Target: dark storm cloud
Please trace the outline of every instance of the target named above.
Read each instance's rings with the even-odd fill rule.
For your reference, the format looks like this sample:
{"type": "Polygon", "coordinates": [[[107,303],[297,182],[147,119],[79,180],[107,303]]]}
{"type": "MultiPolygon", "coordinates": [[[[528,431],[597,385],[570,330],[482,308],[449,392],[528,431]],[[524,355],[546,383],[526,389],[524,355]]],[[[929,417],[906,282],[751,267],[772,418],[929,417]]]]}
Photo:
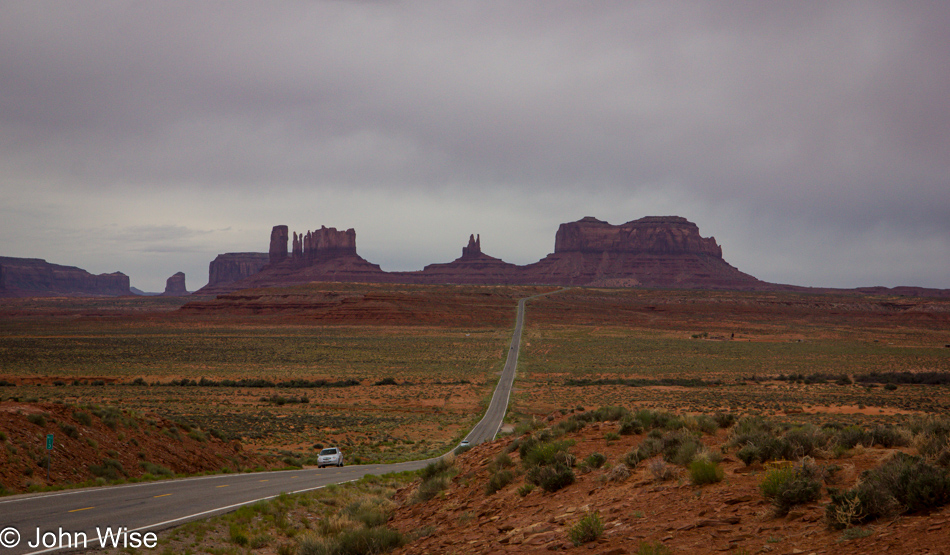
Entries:
{"type": "MultiPolygon", "coordinates": [[[[556,223],[594,214],[618,223],[664,209],[697,221],[705,235],[716,234],[733,264],[764,279],[818,285],[905,284],[907,260],[825,269],[848,253],[903,252],[919,267],[912,279],[946,287],[947,263],[933,262],[933,249],[950,256],[950,111],[946,107],[950,68],[943,60],[950,49],[950,9],[940,2],[886,3],[518,2],[208,2],[29,2],[0,6],[0,158],[4,183],[38,184],[10,201],[32,210],[38,194],[83,193],[93,202],[118,198],[152,225],[206,229],[228,225],[227,214],[215,214],[214,196],[230,198],[230,208],[242,213],[238,199],[267,215],[282,213],[277,205],[314,203],[314,220],[332,214],[344,228],[359,223],[361,252],[388,252],[395,258],[429,261],[432,248],[455,252],[459,238],[435,246],[406,220],[446,218],[452,233],[468,234],[451,226],[490,222],[506,235],[525,235],[524,246],[496,253],[523,263],[548,253],[556,223]],[[381,219],[391,228],[413,229],[398,237],[403,253],[372,241],[384,232],[371,226],[381,219]],[[201,204],[214,223],[203,223],[201,209],[186,215],[176,208],[188,199],[201,204]],[[520,205],[529,223],[514,224],[502,204],[520,205]],[[393,214],[391,198],[404,200],[402,220],[393,214]]],[[[254,224],[263,231],[276,222],[262,218],[254,224]]]]}

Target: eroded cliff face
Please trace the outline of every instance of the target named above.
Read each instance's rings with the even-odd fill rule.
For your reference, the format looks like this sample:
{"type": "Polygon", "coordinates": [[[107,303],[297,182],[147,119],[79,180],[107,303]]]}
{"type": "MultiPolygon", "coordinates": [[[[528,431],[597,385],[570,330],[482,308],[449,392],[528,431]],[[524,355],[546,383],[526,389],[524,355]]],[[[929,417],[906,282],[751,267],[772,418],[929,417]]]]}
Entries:
{"type": "Polygon", "coordinates": [[[0,296],[68,295],[115,296],[131,294],[129,277],[120,272],[94,275],[80,268],[52,264],[40,259],[32,259],[9,257],[0,257],[0,296]]]}
{"type": "Polygon", "coordinates": [[[293,236],[292,258],[297,266],[309,265],[315,262],[345,256],[356,256],[356,235],[355,230],[351,228],[344,231],[323,226],[319,229],[298,234],[294,231],[293,236]]]}
{"type": "Polygon", "coordinates": [[[555,237],[555,254],[566,252],[599,253],[637,253],[661,255],[692,254],[722,258],[722,250],[713,237],[705,238],[700,236],[698,226],[682,217],[672,216],[646,217],[619,225],[612,225],[592,217],[587,217],[575,222],[561,224],[555,237]]]}
{"type": "Polygon", "coordinates": [[[183,296],[190,295],[186,288],[186,275],[182,272],[178,272],[166,279],[166,286],[163,295],[166,296],[183,296]]]}
{"type": "Polygon", "coordinates": [[[209,264],[209,279],[207,287],[223,286],[241,280],[257,273],[269,263],[270,258],[269,253],[260,253],[246,252],[244,253],[228,253],[219,255],[209,264]]]}
{"type": "Polygon", "coordinates": [[[482,251],[480,235],[471,235],[459,258],[451,262],[427,265],[423,270],[410,272],[383,272],[378,265],[369,263],[357,254],[355,231],[323,227],[303,234],[293,233],[291,255],[287,257],[287,226],[275,226],[271,235],[269,263],[257,273],[230,284],[202,289],[199,293],[219,293],[244,288],[294,284],[315,281],[341,281],[434,284],[456,283],[465,284],[584,285],[610,287],[644,286],[651,287],[727,289],[758,289],[767,285],[731,266],[722,259],[722,251],[713,237],[703,238],[695,224],[679,216],[644,217],[618,226],[590,217],[561,225],[556,233],[554,253],[533,264],[518,266],[490,256],[482,251]]]}

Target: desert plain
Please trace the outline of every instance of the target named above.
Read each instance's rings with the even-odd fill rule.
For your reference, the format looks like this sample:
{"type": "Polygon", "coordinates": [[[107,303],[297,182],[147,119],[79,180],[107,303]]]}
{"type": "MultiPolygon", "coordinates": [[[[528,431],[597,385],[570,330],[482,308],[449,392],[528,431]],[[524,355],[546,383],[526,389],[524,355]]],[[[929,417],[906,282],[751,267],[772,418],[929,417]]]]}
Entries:
{"type": "MultiPolygon", "coordinates": [[[[364,487],[390,490],[388,523],[404,534],[402,552],[544,552],[576,549],[580,552],[636,553],[643,545],[658,552],[858,552],[900,544],[902,529],[922,541],[921,552],[938,552],[948,528],[948,509],[902,514],[864,536],[844,539],[821,518],[831,492],[789,515],[776,515],[757,486],[770,467],[739,462],[727,428],[701,436],[708,449],[719,449],[726,480],[704,486],[692,484],[683,468],[660,479],[642,463],[621,486],[612,487],[609,475],[651,431],[621,434],[619,420],[596,420],[568,433],[577,462],[599,452],[607,460],[582,467],[574,484],[558,491],[518,490],[524,480],[515,441],[606,405],[694,418],[729,414],[728,424],[759,416],[785,429],[912,428],[918,421],[950,415],[950,299],[842,293],[752,292],[534,287],[316,283],[204,297],[38,298],[0,300],[0,416],[5,446],[0,482],[8,493],[139,478],[143,475],[231,471],[313,464],[320,446],[341,446],[351,464],[431,457],[451,450],[478,419],[488,402],[507,351],[518,299],[543,292],[553,293],[529,302],[516,383],[502,437],[457,456],[455,472],[434,499],[413,497],[420,485],[408,478],[364,487]],[[597,511],[608,527],[596,541],[573,545],[566,532],[583,515],[597,511]],[[42,437],[54,432],[75,456],[56,466],[48,482],[42,466],[42,437]],[[499,472],[501,453],[512,453],[513,484],[487,494],[484,483],[499,472]],[[161,455],[171,445],[182,454],[177,459],[161,455]],[[661,523],[655,508],[669,504],[661,523]]],[[[894,448],[870,444],[818,453],[819,464],[844,468],[842,488],[852,487],[865,471],[898,451],[917,455],[913,442],[894,448]]],[[[257,546],[205,530],[206,544],[241,552],[280,553],[306,550],[299,530],[284,537],[273,531],[257,546]]],[[[289,512],[302,522],[330,518],[311,507],[325,492],[289,512]]]]}

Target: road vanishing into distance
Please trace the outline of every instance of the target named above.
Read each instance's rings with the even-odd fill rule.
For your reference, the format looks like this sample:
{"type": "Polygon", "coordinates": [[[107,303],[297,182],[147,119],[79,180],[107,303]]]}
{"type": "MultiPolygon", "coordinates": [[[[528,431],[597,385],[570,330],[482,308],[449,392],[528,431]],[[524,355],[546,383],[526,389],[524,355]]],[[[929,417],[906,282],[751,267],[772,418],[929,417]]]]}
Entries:
{"type": "MultiPolygon", "coordinates": [[[[217,475],[39,494],[29,494],[0,498],[0,555],[34,554],[108,547],[147,548],[150,537],[146,534],[194,520],[228,512],[241,506],[275,497],[283,493],[302,493],[335,484],[357,480],[365,475],[417,470],[431,463],[431,459],[390,464],[360,465],[320,469],[308,468],[299,470],[217,475]]],[[[519,299],[515,327],[505,365],[485,415],[465,438],[472,445],[494,439],[499,431],[506,413],[516,372],[526,304],[528,300],[550,293],[519,299]]]]}

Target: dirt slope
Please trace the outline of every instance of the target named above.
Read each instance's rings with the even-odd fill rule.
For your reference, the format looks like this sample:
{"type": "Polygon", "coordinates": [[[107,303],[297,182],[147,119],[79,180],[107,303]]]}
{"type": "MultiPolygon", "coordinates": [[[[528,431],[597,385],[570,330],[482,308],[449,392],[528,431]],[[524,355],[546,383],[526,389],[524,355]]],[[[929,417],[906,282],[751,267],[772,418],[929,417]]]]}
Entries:
{"type": "Polygon", "coordinates": [[[224,441],[207,432],[159,417],[134,415],[115,409],[70,406],[62,404],[39,404],[4,401],[0,403],[0,442],[4,447],[0,452],[0,483],[5,492],[21,492],[49,486],[139,478],[148,472],[155,474],[191,474],[228,468],[234,471],[273,464],[260,457],[243,453],[240,443],[224,441]],[[48,482],[46,467],[46,438],[49,433],[55,435],[48,482]]]}
{"type": "MultiPolygon", "coordinates": [[[[747,467],[728,453],[723,462],[726,477],[721,482],[704,486],[692,486],[685,469],[677,468],[678,476],[666,481],[657,480],[649,468],[649,461],[641,462],[625,480],[610,481],[611,470],[631,448],[643,441],[646,435],[620,436],[619,440],[608,442],[604,436],[619,429],[616,422],[592,423],[579,432],[565,436],[577,442],[571,450],[579,462],[595,451],[606,455],[607,466],[584,473],[577,471],[577,483],[550,494],[537,487],[523,498],[517,490],[525,483],[523,474],[492,496],[484,491],[491,474],[489,465],[513,440],[509,437],[475,447],[457,458],[458,473],[444,494],[424,503],[412,504],[413,487],[401,491],[397,498],[404,503],[388,525],[408,535],[424,535],[393,553],[545,553],[556,551],[618,555],[636,553],[641,543],[664,546],[674,553],[947,553],[950,530],[950,506],[928,513],[877,521],[862,529],[870,531],[869,536],[846,540],[841,531],[829,528],[824,521],[824,506],[830,501],[826,490],[819,502],[793,508],[787,516],[777,517],[758,488],[765,470],[761,465],[747,467]],[[569,529],[589,511],[599,512],[606,529],[600,540],[575,547],[568,537],[569,529]]],[[[859,447],[847,458],[818,460],[823,465],[839,464],[842,468],[836,488],[852,487],[862,470],[874,467],[897,450],[859,447]]],[[[703,443],[712,448],[721,445],[727,437],[722,429],[714,436],[703,436],[703,443]]],[[[517,450],[511,453],[516,473],[520,468],[517,450]]]]}

